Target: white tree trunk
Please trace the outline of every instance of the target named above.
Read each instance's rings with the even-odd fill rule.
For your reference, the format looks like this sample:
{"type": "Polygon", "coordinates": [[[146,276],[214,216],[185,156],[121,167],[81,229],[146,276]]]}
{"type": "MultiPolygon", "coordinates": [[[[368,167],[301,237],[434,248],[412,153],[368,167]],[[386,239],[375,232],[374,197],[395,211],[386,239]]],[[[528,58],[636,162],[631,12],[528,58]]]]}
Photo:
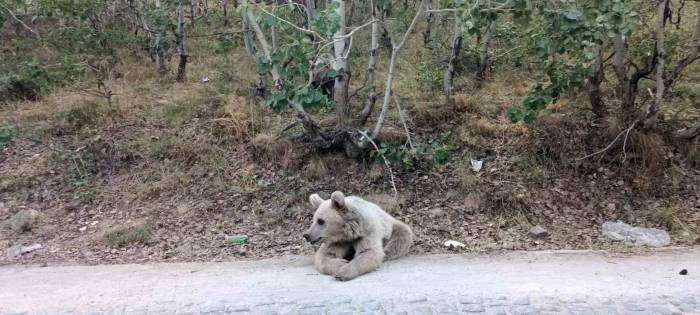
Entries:
{"type": "Polygon", "coordinates": [[[660,0],[658,3],[657,13],[656,34],[657,58],[658,58],[655,78],[656,82],[656,89],[654,102],[648,107],[644,124],[646,128],[651,128],[655,127],[658,114],[662,103],[665,87],[664,76],[666,56],[665,43],[665,36],[664,32],[665,28],[665,13],[668,6],[668,0],[660,0]]]}
{"type": "Polygon", "coordinates": [[[380,23],[383,23],[383,9],[378,6],[373,9],[373,15],[376,22],[372,24],[371,33],[370,52],[367,71],[367,86],[368,92],[366,101],[360,116],[360,125],[364,125],[366,121],[372,112],[377,99],[375,81],[376,68],[379,52],[379,40],[381,27],[380,23]]]}
{"type": "Polygon", "coordinates": [[[447,102],[451,102],[454,88],[453,84],[453,80],[455,72],[455,64],[461,50],[463,36],[461,26],[461,20],[459,12],[456,12],[453,32],[452,45],[450,57],[448,62],[448,66],[445,72],[443,80],[443,91],[445,94],[447,102]]]}
{"type": "MultiPolygon", "coordinates": [[[[246,9],[245,12],[247,19],[255,33],[261,49],[268,60],[271,60],[271,56],[270,45],[261,28],[257,22],[253,13],[246,9]]],[[[300,104],[297,103],[290,99],[287,100],[289,104],[297,113],[298,117],[308,132],[318,133],[318,128],[309,115],[300,104]]],[[[273,64],[272,65],[270,72],[275,83],[275,87],[279,90],[284,89],[284,81],[280,74],[277,65],[273,64]]]]}
{"type": "MultiPolygon", "coordinates": [[[[159,73],[164,73],[165,71],[164,56],[162,46],[163,38],[163,34],[160,26],[157,27],[155,34],[155,48],[156,68],[159,73]]],[[[161,0],[155,0],[155,7],[157,10],[161,8],[161,0]]]]}
{"type": "Polygon", "coordinates": [[[336,12],[339,17],[339,27],[333,38],[334,58],[333,67],[336,73],[333,96],[335,102],[338,126],[343,126],[347,124],[349,116],[349,107],[347,103],[347,88],[348,83],[347,66],[347,55],[346,53],[348,40],[345,36],[347,32],[346,17],[346,0],[332,0],[337,7],[336,12]]]}
{"type": "Polygon", "coordinates": [[[483,37],[482,45],[480,49],[480,67],[478,75],[480,81],[485,80],[488,70],[490,61],[489,58],[489,50],[491,43],[495,26],[495,20],[489,21],[483,37]]]}
{"type": "Polygon", "coordinates": [[[383,125],[390,101],[392,97],[392,88],[396,61],[399,52],[416,25],[418,20],[423,13],[427,0],[422,0],[417,8],[417,12],[408,28],[404,34],[401,42],[397,44],[393,44],[393,48],[388,71],[383,99],[381,112],[371,135],[371,139],[376,139],[383,125]]]}
{"type": "Polygon", "coordinates": [[[186,67],[188,55],[187,54],[185,44],[185,26],[184,9],[183,0],[179,0],[178,11],[178,46],[179,62],[176,80],[181,82],[185,81],[186,77],[186,67]]]}

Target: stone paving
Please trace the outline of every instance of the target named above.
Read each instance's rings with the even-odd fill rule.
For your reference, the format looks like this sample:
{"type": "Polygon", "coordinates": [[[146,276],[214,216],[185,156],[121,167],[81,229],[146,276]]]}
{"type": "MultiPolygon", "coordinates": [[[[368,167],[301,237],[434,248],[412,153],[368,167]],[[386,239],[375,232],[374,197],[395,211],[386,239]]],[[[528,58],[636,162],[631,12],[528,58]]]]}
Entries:
{"type": "Polygon", "coordinates": [[[0,267],[0,314],[145,314],[417,314],[641,314],[700,314],[700,249],[633,257],[612,257],[596,254],[516,253],[485,256],[473,255],[443,255],[411,257],[387,264],[378,271],[348,282],[338,282],[327,276],[320,275],[312,268],[309,257],[296,257],[252,262],[94,266],[40,267],[8,266],[0,267]],[[689,269],[688,275],[677,274],[680,267],[689,269]]]}
{"type": "Polygon", "coordinates": [[[663,295],[642,300],[632,300],[621,297],[601,299],[583,296],[574,298],[560,298],[552,296],[531,297],[527,296],[512,297],[500,296],[466,295],[458,296],[423,297],[358,300],[340,297],[331,300],[315,301],[271,301],[261,302],[254,305],[240,304],[227,300],[213,301],[200,304],[190,303],[182,304],[175,301],[164,301],[149,305],[135,307],[126,305],[103,308],[99,306],[36,312],[17,312],[0,314],[101,314],[116,315],[203,314],[212,315],[235,314],[294,315],[351,314],[413,314],[418,315],[451,314],[525,315],[532,314],[598,314],[602,315],[627,314],[658,314],[662,315],[681,314],[700,314],[700,299],[694,296],[676,297],[663,295]]]}

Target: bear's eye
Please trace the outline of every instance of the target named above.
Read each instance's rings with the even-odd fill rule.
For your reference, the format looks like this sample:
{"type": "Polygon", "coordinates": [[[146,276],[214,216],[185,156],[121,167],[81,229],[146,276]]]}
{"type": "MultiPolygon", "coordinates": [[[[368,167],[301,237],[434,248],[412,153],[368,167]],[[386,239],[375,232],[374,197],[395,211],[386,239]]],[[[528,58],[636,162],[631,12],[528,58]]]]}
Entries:
{"type": "Polygon", "coordinates": [[[325,223],[326,222],[322,219],[318,219],[317,222],[318,225],[324,225],[325,223]]]}

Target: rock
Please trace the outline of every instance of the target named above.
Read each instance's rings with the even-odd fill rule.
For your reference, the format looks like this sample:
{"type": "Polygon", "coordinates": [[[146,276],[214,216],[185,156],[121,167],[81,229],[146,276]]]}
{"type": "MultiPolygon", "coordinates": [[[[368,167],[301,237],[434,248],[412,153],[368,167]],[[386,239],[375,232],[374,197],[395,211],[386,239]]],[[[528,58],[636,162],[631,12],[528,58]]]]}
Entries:
{"type": "Polygon", "coordinates": [[[6,259],[10,260],[15,258],[21,255],[21,246],[14,246],[9,248],[5,251],[5,255],[6,259]]]}
{"type": "Polygon", "coordinates": [[[16,258],[22,255],[42,248],[42,244],[31,244],[33,245],[26,246],[22,246],[18,245],[11,247],[6,250],[5,250],[5,259],[10,260],[16,258]]]}
{"type": "Polygon", "coordinates": [[[670,237],[666,231],[653,228],[646,228],[634,227],[621,221],[614,222],[608,221],[602,224],[602,232],[605,237],[614,241],[620,241],[638,246],[643,246],[660,247],[670,245],[670,237]]]}
{"type": "Polygon", "coordinates": [[[683,269],[678,273],[681,275],[687,275],[688,273],[687,269],[683,269]]]}
{"type": "Polygon", "coordinates": [[[429,211],[431,217],[440,217],[444,215],[445,213],[444,209],[440,208],[434,208],[429,211]]]}
{"type": "Polygon", "coordinates": [[[19,233],[30,231],[35,228],[39,220],[40,214],[37,210],[29,209],[27,210],[22,210],[18,212],[5,222],[5,225],[9,227],[12,230],[19,233]]]}
{"type": "Polygon", "coordinates": [[[529,235],[531,238],[538,239],[544,238],[548,236],[549,235],[547,230],[538,225],[533,227],[529,230],[529,235]]]}

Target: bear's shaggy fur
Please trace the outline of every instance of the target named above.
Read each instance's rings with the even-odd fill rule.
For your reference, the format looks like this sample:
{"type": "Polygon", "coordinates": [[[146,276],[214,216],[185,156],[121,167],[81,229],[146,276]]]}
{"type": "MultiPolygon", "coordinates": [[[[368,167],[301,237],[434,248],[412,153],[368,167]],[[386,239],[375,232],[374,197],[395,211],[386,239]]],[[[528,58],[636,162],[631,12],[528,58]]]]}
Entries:
{"type": "Polygon", "coordinates": [[[345,197],[342,192],[336,191],[331,195],[331,199],[324,200],[317,194],[312,194],[309,198],[310,203],[316,210],[311,227],[304,233],[304,238],[312,243],[321,242],[321,246],[316,253],[314,261],[316,267],[322,274],[333,275],[337,280],[346,281],[377,269],[383,261],[396,259],[407,254],[413,240],[413,235],[409,226],[395,219],[375,204],[355,196],[345,197]]]}

